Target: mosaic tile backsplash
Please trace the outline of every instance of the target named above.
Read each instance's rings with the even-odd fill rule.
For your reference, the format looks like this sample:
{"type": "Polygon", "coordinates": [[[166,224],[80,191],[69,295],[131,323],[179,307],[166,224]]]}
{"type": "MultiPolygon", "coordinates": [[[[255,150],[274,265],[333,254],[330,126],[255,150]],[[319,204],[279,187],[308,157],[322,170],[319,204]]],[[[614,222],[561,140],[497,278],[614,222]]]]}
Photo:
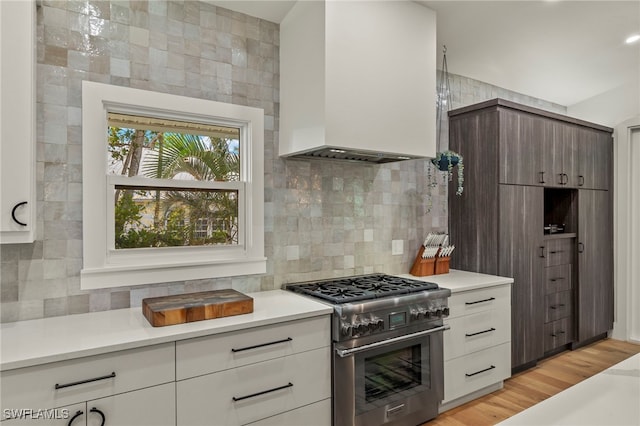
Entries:
{"type": "MultiPolygon", "coordinates": [[[[446,189],[443,185],[430,192],[426,184],[427,159],[380,165],[355,164],[330,161],[284,160],[277,156],[279,109],[279,25],[199,1],[41,1],[37,5],[37,196],[38,208],[37,239],[33,244],[0,246],[1,322],[5,322],[139,306],[144,297],[226,288],[249,292],[280,288],[282,283],[372,272],[407,273],[423,237],[430,231],[447,229],[446,189]],[[83,79],[100,82],[264,108],[265,114],[265,253],[269,260],[266,275],[165,283],[138,287],[88,291],[79,290],[83,237],[82,233],[81,86],[83,79]],[[392,240],[403,240],[404,255],[391,255],[392,240]]],[[[453,108],[499,97],[565,114],[567,108],[452,74],[453,108]]],[[[446,124],[442,129],[442,148],[446,147],[446,124]]]]}

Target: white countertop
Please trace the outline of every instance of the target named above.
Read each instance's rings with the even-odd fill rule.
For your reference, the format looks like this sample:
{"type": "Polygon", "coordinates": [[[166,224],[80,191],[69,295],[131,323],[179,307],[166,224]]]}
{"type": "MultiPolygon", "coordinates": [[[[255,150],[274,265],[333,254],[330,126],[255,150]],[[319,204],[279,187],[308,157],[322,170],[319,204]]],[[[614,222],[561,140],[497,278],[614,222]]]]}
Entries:
{"type": "Polygon", "coordinates": [[[597,425],[620,426],[624,425],[635,426],[640,425],[640,353],[631,357],[565,390],[502,422],[498,425],[522,426],[557,425],[578,426],[597,425]]]}
{"type": "Polygon", "coordinates": [[[435,283],[444,288],[448,288],[453,293],[500,285],[509,284],[514,282],[513,278],[457,270],[451,269],[449,273],[422,277],[419,277],[408,274],[399,275],[402,277],[431,282],[435,283]]]}
{"type": "Polygon", "coordinates": [[[7,323],[0,325],[0,371],[98,354],[179,340],[267,325],[280,322],[331,314],[333,310],[331,306],[317,302],[285,290],[275,290],[247,294],[255,300],[253,313],[161,327],[152,327],[144,316],[140,307],[7,323]]]}

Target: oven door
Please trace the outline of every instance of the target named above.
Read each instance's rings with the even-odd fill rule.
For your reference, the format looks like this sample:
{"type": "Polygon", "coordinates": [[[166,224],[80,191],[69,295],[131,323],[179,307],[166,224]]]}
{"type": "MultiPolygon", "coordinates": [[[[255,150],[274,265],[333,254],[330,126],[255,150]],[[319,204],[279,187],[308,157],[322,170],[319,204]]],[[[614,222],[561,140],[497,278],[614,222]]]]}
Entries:
{"type": "Polygon", "coordinates": [[[440,326],[431,329],[392,338],[358,347],[345,349],[335,348],[333,376],[334,396],[334,426],[351,425],[359,426],[388,425],[415,425],[436,417],[438,413],[438,406],[443,398],[443,332],[449,326],[440,326]]]}

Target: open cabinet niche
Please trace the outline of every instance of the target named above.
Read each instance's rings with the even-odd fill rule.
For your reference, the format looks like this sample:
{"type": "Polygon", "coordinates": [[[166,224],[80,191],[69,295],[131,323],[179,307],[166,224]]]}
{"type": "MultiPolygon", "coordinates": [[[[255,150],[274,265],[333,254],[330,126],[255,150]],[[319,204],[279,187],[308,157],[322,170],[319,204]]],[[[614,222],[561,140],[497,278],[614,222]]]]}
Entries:
{"type": "Polygon", "coordinates": [[[558,188],[544,188],[544,235],[569,234],[574,234],[578,231],[577,226],[577,206],[578,202],[577,200],[578,190],[574,189],[558,188]]]}

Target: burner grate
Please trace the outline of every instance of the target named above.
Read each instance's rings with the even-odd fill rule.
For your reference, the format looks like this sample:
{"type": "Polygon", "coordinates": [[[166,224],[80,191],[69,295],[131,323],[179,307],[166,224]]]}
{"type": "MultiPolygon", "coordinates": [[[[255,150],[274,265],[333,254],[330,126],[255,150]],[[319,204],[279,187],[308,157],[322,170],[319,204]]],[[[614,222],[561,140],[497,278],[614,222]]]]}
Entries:
{"type": "Polygon", "coordinates": [[[311,282],[287,285],[287,289],[326,300],[335,304],[360,301],[430,290],[439,289],[438,284],[380,274],[372,274],[311,282]]]}

